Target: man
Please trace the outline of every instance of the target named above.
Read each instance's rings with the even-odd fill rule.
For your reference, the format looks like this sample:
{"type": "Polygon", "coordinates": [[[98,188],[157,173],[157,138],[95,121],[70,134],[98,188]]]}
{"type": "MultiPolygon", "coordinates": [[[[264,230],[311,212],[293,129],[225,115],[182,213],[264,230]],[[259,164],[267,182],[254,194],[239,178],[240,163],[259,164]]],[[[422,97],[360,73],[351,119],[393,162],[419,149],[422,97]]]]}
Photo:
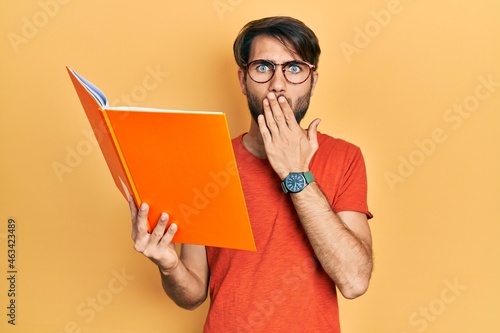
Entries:
{"type": "Polygon", "coordinates": [[[211,304],[204,328],[206,332],[340,332],[336,288],[348,299],[360,296],[367,290],[372,270],[372,248],[371,234],[367,220],[372,217],[366,205],[366,174],[363,158],[358,148],[342,140],[330,137],[317,131],[319,120],[313,120],[306,130],[298,126],[306,111],[318,80],[317,68],[320,48],[315,34],[300,21],[287,17],[271,17],[247,23],[235,40],[234,49],[241,89],[247,99],[252,118],[249,131],[233,140],[233,145],[257,248],[255,252],[190,245],[182,245],[179,257],[171,241],[178,227],[172,223],[164,234],[169,215],[163,213],[157,226],[151,234],[147,233],[148,204],[143,204],[138,211],[132,201],[130,205],[133,222],[132,236],[136,249],[158,265],[164,290],[180,307],[194,309],[205,301],[209,287],[211,304]]]}

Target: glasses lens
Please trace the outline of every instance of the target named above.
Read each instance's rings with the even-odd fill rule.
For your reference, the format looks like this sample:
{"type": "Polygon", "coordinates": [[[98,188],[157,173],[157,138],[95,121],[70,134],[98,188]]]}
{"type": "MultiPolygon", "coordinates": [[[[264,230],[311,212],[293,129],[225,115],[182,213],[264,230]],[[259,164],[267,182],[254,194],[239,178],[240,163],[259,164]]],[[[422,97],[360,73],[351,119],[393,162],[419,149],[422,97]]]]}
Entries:
{"type": "Polygon", "coordinates": [[[298,84],[304,82],[309,77],[311,69],[309,65],[303,62],[294,61],[284,64],[284,74],[286,78],[289,82],[298,84]]]}
{"type": "Polygon", "coordinates": [[[263,60],[252,61],[248,66],[248,73],[253,80],[259,83],[264,83],[270,80],[273,75],[274,69],[274,65],[270,62],[263,60]]]}

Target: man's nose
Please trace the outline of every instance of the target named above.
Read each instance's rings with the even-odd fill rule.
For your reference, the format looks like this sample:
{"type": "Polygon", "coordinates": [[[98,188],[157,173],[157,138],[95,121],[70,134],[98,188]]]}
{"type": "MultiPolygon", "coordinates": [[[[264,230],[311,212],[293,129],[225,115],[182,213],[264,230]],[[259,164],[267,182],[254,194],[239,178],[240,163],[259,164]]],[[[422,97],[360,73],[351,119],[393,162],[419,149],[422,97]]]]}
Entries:
{"type": "Polygon", "coordinates": [[[275,72],[271,80],[270,81],[269,87],[269,91],[277,92],[281,92],[286,91],[286,86],[287,82],[281,67],[281,65],[277,65],[279,66],[276,66],[275,72]]]}

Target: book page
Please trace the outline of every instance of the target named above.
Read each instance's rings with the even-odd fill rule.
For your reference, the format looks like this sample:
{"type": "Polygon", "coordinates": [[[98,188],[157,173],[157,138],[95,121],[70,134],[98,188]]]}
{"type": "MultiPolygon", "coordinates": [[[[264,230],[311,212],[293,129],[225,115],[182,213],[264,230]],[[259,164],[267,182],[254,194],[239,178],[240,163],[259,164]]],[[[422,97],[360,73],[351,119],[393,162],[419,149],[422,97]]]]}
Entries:
{"type": "Polygon", "coordinates": [[[201,111],[179,110],[164,109],[156,108],[142,107],[130,106],[110,106],[106,107],[107,112],[108,111],[119,111],[142,112],[152,112],[169,113],[192,114],[221,114],[224,112],[216,111],[201,111]]]}
{"type": "Polygon", "coordinates": [[[87,90],[97,100],[101,107],[106,107],[108,106],[107,99],[103,92],[93,84],[89,81],[84,78],[74,71],[73,69],[69,68],[69,69],[77,78],[87,90]]]}

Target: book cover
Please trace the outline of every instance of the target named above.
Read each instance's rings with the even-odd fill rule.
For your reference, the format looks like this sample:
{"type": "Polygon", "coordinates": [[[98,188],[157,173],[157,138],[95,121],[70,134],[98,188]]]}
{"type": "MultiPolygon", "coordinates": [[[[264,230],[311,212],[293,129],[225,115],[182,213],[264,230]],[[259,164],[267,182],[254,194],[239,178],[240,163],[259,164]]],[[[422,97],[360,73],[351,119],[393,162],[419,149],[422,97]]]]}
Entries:
{"type": "Polygon", "coordinates": [[[221,112],[168,110],[136,107],[115,107],[109,106],[105,95],[97,87],[70,68],[66,68],[69,74],[91,125],[116,186],[125,198],[132,196],[137,206],[144,202],[148,203],[150,207],[148,222],[150,231],[154,228],[162,212],[168,213],[170,217],[169,224],[174,222],[179,226],[173,242],[248,250],[256,250],[230,137],[225,114],[221,112]]]}

